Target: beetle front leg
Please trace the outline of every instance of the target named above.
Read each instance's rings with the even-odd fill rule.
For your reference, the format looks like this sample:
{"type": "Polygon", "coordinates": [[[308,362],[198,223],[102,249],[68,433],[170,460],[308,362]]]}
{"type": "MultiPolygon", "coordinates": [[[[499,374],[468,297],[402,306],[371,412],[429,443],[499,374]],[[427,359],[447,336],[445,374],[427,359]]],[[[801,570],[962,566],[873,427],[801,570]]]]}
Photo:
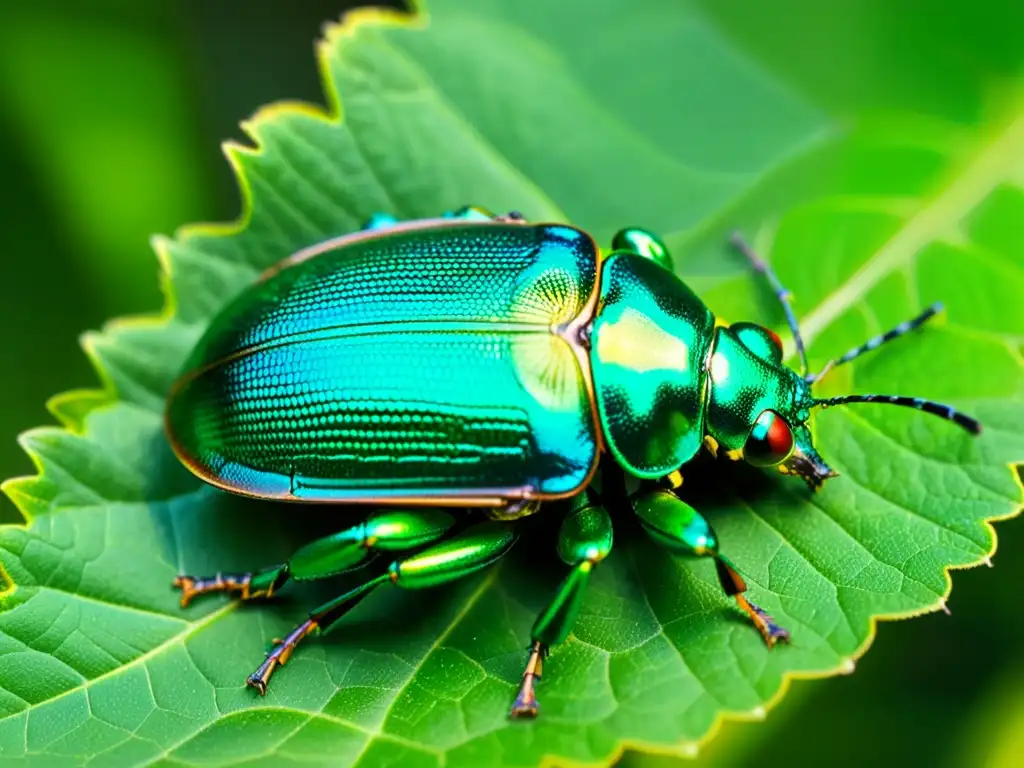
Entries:
{"type": "Polygon", "coordinates": [[[372,514],[363,522],[353,527],[314,541],[297,550],[287,562],[252,573],[236,574],[217,574],[213,577],[200,578],[184,575],[175,578],[174,587],[181,589],[181,606],[185,607],[198,595],[216,592],[237,593],[242,600],[271,597],[290,580],[303,581],[330,577],[365,565],[377,552],[409,550],[431,543],[445,534],[456,521],[451,515],[442,510],[425,507],[417,510],[381,510],[372,514]]]}
{"type": "Polygon", "coordinates": [[[666,245],[661,239],[649,231],[634,227],[630,227],[619,231],[612,239],[612,252],[625,252],[635,254],[653,261],[669,271],[673,271],[673,261],[666,245]]]}
{"type": "Polygon", "coordinates": [[[589,577],[594,567],[611,552],[613,533],[610,517],[605,509],[583,493],[574,498],[571,510],[559,529],[558,554],[572,569],[561,584],[552,600],[538,617],[532,628],[530,651],[517,696],[510,710],[510,717],[514,719],[537,717],[539,707],[535,690],[536,683],[541,679],[543,662],[552,646],[562,643],[570,632],[581,607],[589,577]]]}
{"type": "Polygon", "coordinates": [[[308,619],[296,626],[285,639],[277,641],[264,662],[247,679],[247,683],[264,695],[270,678],[277,667],[286,663],[299,643],[313,632],[325,633],[333,629],[347,612],[377,587],[388,582],[405,589],[419,589],[442,585],[469,575],[497,561],[510,550],[517,537],[513,528],[506,524],[489,521],[474,525],[446,541],[435,544],[417,553],[391,563],[386,572],[368,579],[353,589],[313,610],[308,619]]]}
{"type": "Polygon", "coordinates": [[[770,649],[779,641],[788,642],[790,638],[789,632],[780,626],[763,610],[744,596],[747,586],[744,580],[729,560],[720,553],[717,538],[709,523],[694,509],[672,492],[664,490],[656,490],[645,493],[632,501],[633,506],[644,527],[654,540],[675,554],[713,557],[715,561],[717,574],[722,587],[726,594],[735,598],[740,608],[748,614],[770,649]]]}

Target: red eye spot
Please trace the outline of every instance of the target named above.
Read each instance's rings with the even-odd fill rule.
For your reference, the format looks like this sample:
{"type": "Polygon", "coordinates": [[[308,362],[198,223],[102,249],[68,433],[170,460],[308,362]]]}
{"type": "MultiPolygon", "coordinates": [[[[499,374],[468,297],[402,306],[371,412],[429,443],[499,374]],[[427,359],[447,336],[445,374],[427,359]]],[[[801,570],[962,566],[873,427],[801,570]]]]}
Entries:
{"type": "Polygon", "coordinates": [[[774,456],[788,457],[793,447],[794,441],[792,433],[789,427],[782,418],[775,418],[772,422],[767,432],[767,441],[770,447],[770,453],[774,456]]]}
{"type": "Polygon", "coordinates": [[[780,353],[783,351],[783,343],[780,337],[772,330],[768,328],[763,329],[766,334],[772,341],[780,353]]]}
{"type": "Polygon", "coordinates": [[[743,447],[743,457],[747,462],[760,467],[773,467],[786,460],[793,453],[795,442],[791,429],[785,420],[777,412],[766,410],[759,415],[743,447]]]}

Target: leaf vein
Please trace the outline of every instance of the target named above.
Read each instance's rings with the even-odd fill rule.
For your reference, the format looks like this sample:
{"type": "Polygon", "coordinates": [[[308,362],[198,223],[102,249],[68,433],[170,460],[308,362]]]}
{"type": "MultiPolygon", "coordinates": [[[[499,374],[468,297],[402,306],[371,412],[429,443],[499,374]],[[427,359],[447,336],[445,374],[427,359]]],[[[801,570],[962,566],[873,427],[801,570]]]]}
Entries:
{"type": "MultiPolygon", "coordinates": [[[[107,679],[113,678],[138,665],[143,664],[179,643],[184,644],[192,637],[232,611],[237,607],[237,602],[232,602],[209,614],[199,621],[189,625],[187,629],[169,638],[140,656],[123,665],[91,679],[84,680],[81,684],[67,689],[48,699],[36,702],[34,706],[39,707],[67,697],[75,693],[86,690],[91,686],[98,684],[107,679]]],[[[1,723],[21,713],[17,713],[0,717],[1,723]]]]}
{"type": "Polygon", "coordinates": [[[819,334],[890,272],[911,259],[940,232],[959,221],[979,204],[1003,181],[1009,177],[1010,167],[1007,157],[1020,157],[1024,150],[1024,115],[1016,119],[979,154],[944,190],[907,222],[839,288],[828,295],[801,321],[801,331],[808,347],[819,334]]]}

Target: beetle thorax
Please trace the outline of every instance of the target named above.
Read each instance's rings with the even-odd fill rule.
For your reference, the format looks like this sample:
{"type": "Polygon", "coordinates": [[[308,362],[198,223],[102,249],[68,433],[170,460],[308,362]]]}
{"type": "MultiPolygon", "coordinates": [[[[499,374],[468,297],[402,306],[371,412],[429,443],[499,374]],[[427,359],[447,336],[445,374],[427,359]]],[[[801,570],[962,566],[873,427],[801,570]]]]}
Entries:
{"type": "Polygon", "coordinates": [[[600,302],[593,325],[590,355],[602,432],[611,454],[629,472],[639,477],[660,477],[670,473],[694,456],[703,442],[707,376],[706,363],[713,335],[714,319],[707,307],[677,276],[650,260],[635,254],[618,253],[608,258],[602,266],[600,302]]]}

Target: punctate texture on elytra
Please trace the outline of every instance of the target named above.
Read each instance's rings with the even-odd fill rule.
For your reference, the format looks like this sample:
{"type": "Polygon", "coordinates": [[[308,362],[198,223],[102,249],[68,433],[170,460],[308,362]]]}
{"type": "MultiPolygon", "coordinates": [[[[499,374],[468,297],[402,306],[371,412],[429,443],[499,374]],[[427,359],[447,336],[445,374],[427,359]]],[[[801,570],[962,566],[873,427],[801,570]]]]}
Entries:
{"type": "MultiPolygon", "coordinates": [[[[871,71],[854,46],[830,46],[828,62],[800,63],[781,9],[761,21],[756,47],[717,3],[671,8],[660,2],[565,3],[467,4],[432,0],[427,21],[364,14],[329,32],[319,51],[331,118],[311,108],[276,106],[245,124],[258,150],[231,148],[247,212],[239,226],[189,229],[158,243],[173,298],[173,315],[154,323],[120,323],[86,339],[110,392],[61,396],[51,407],[73,431],[43,428],[22,439],[43,475],[4,485],[29,522],[0,528],[0,562],[11,586],[0,595],[0,644],[12,663],[0,665],[0,753],[5,763],[187,764],[231,760],[312,762],[314,757],[352,765],[492,766],[567,761],[610,765],[626,747],[691,754],[725,716],[764,712],[794,676],[836,674],[867,649],[877,619],[935,610],[950,591],[948,568],[980,563],[996,549],[990,520],[1016,514],[1023,494],[1009,465],[1024,458],[1024,367],[1017,352],[1024,328],[1019,230],[1024,198],[1015,161],[1024,148],[1024,118],[1014,106],[983,132],[962,105],[981,103],[985,73],[912,58],[905,35],[894,35],[889,6],[871,10],[874,47],[934,89],[900,88],[899,70],[864,76],[865,91],[852,94],[839,74],[871,71]],[[622,535],[591,574],[573,631],[558,650],[558,685],[544,689],[542,718],[509,724],[504,717],[524,669],[524,639],[565,573],[554,553],[557,531],[535,553],[516,546],[497,568],[429,594],[377,589],[328,638],[307,641],[261,698],[242,682],[270,646],[332,592],[301,585],[271,608],[211,596],[182,611],[170,583],[181,572],[245,571],[288,558],[297,549],[342,527],[324,511],[259,503],[209,489],[179,465],[166,446],[161,415],[170,387],[212,318],[265,270],[294,252],[357,230],[375,211],[422,218],[469,202],[581,228],[603,245],[626,224],[660,233],[672,251],[677,272],[720,319],[768,325],[791,343],[771,294],[724,245],[732,228],[743,229],[793,294],[814,369],[942,299],[946,318],[824,379],[821,394],[905,392],[956,404],[986,424],[980,439],[910,410],[867,405],[819,412],[813,423],[815,441],[841,474],[812,498],[793,480],[706,462],[683,485],[747,579],[750,595],[801,642],[770,651],[720,589],[711,563],[680,560],[642,536],[622,535]],[[880,103],[904,110],[865,119],[880,103]]],[[[829,36],[811,34],[799,54],[819,57],[829,36]]],[[[671,530],[700,534],[678,517],[671,530]]],[[[959,40],[943,43],[977,61],[959,40]]]]}
{"type": "Polygon", "coordinates": [[[590,399],[573,338],[556,333],[593,310],[598,248],[586,234],[565,226],[465,225],[429,228],[320,246],[317,253],[270,275],[240,297],[209,329],[184,368],[188,373],[170,394],[169,429],[177,451],[204,478],[247,495],[304,500],[473,498],[484,501],[521,496],[562,498],[584,486],[597,462],[597,440],[590,399]]]}

